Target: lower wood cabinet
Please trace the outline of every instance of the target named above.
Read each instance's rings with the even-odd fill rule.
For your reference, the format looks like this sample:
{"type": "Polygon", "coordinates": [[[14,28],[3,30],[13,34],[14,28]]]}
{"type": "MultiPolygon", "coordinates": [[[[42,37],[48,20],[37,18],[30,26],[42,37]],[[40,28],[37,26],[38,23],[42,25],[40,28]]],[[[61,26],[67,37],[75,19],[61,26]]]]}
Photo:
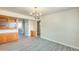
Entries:
{"type": "Polygon", "coordinates": [[[31,31],[31,37],[36,37],[37,35],[36,31],[31,31]]]}
{"type": "Polygon", "coordinates": [[[0,33],[0,43],[6,42],[7,41],[7,37],[5,36],[4,38],[3,34],[1,35],[0,33]]]}
{"type": "Polygon", "coordinates": [[[0,43],[4,43],[16,40],[18,40],[18,33],[7,33],[9,34],[5,33],[7,34],[0,34],[0,43]]]}

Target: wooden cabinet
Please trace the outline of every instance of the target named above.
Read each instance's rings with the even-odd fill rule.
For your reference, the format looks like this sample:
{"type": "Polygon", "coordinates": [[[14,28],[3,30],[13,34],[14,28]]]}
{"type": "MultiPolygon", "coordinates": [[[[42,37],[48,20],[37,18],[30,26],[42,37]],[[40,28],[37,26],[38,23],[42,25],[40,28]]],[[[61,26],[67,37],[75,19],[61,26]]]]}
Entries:
{"type": "Polygon", "coordinates": [[[7,40],[7,36],[3,35],[0,35],[0,43],[6,42],[7,40]],[[4,38],[4,36],[5,36],[5,37],[4,38]]]}
{"type": "Polygon", "coordinates": [[[15,17],[5,16],[0,15],[0,29],[16,29],[17,27],[17,22],[15,17]],[[15,27],[12,27],[13,26],[15,27]]]}
{"type": "Polygon", "coordinates": [[[16,19],[9,18],[5,18],[1,19],[0,17],[0,22],[16,22],[16,19]]]}
{"type": "Polygon", "coordinates": [[[37,35],[36,31],[31,31],[31,37],[36,37],[37,35]]]}
{"type": "Polygon", "coordinates": [[[0,43],[4,43],[16,40],[18,40],[18,33],[7,33],[9,34],[5,33],[7,34],[0,34],[0,43]]]}
{"type": "Polygon", "coordinates": [[[7,22],[8,19],[4,19],[6,18],[2,19],[0,17],[0,22],[7,22]]]}
{"type": "Polygon", "coordinates": [[[16,19],[14,18],[8,18],[8,22],[16,22],[16,19]]]}
{"type": "Polygon", "coordinates": [[[7,39],[8,37],[8,41],[17,40],[18,38],[18,34],[16,33],[10,33],[12,34],[8,34],[7,39]]]}
{"type": "MultiPolygon", "coordinates": [[[[17,29],[17,25],[16,22],[17,24],[16,19],[15,17],[6,16],[0,15],[0,30],[10,30],[17,29]]],[[[18,40],[18,33],[14,33],[16,32],[12,33],[0,33],[0,43],[3,43],[11,41],[18,40]]]]}

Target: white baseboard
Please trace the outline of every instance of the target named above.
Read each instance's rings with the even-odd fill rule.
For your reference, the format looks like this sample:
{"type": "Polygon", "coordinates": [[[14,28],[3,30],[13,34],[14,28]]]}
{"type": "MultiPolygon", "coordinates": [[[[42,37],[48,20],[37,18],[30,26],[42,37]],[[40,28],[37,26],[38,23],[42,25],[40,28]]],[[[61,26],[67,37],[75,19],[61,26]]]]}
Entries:
{"type": "Polygon", "coordinates": [[[56,41],[57,40],[49,40],[48,38],[42,37],[40,38],[44,39],[57,43],[67,46],[72,48],[79,49],[79,47],[73,46],[74,45],[69,45],[65,43],[56,41]]]}

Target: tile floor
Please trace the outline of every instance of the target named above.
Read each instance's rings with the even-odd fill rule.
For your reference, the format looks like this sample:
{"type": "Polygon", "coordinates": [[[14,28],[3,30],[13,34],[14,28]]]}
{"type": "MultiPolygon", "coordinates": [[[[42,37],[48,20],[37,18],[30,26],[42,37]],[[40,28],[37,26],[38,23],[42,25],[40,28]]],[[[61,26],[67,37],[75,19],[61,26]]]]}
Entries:
{"type": "Polygon", "coordinates": [[[0,45],[0,51],[78,51],[78,50],[73,48],[62,45],[54,42],[49,41],[44,39],[38,38],[32,38],[26,37],[28,38],[24,37],[26,38],[20,39],[20,37],[18,41],[10,42],[3,44],[0,45]]]}

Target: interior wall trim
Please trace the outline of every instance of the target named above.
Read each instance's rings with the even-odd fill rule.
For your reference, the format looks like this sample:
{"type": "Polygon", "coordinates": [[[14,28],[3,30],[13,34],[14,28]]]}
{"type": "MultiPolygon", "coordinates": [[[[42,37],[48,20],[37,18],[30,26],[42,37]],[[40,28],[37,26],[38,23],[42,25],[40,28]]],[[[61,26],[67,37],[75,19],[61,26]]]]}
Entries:
{"type": "Polygon", "coordinates": [[[65,43],[56,41],[57,40],[51,40],[47,38],[43,37],[40,38],[45,39],[56,43],[64,45],[75,49],[79,49],[79,47],[73,46],[74,45],[69,45],[65,43]]]}

